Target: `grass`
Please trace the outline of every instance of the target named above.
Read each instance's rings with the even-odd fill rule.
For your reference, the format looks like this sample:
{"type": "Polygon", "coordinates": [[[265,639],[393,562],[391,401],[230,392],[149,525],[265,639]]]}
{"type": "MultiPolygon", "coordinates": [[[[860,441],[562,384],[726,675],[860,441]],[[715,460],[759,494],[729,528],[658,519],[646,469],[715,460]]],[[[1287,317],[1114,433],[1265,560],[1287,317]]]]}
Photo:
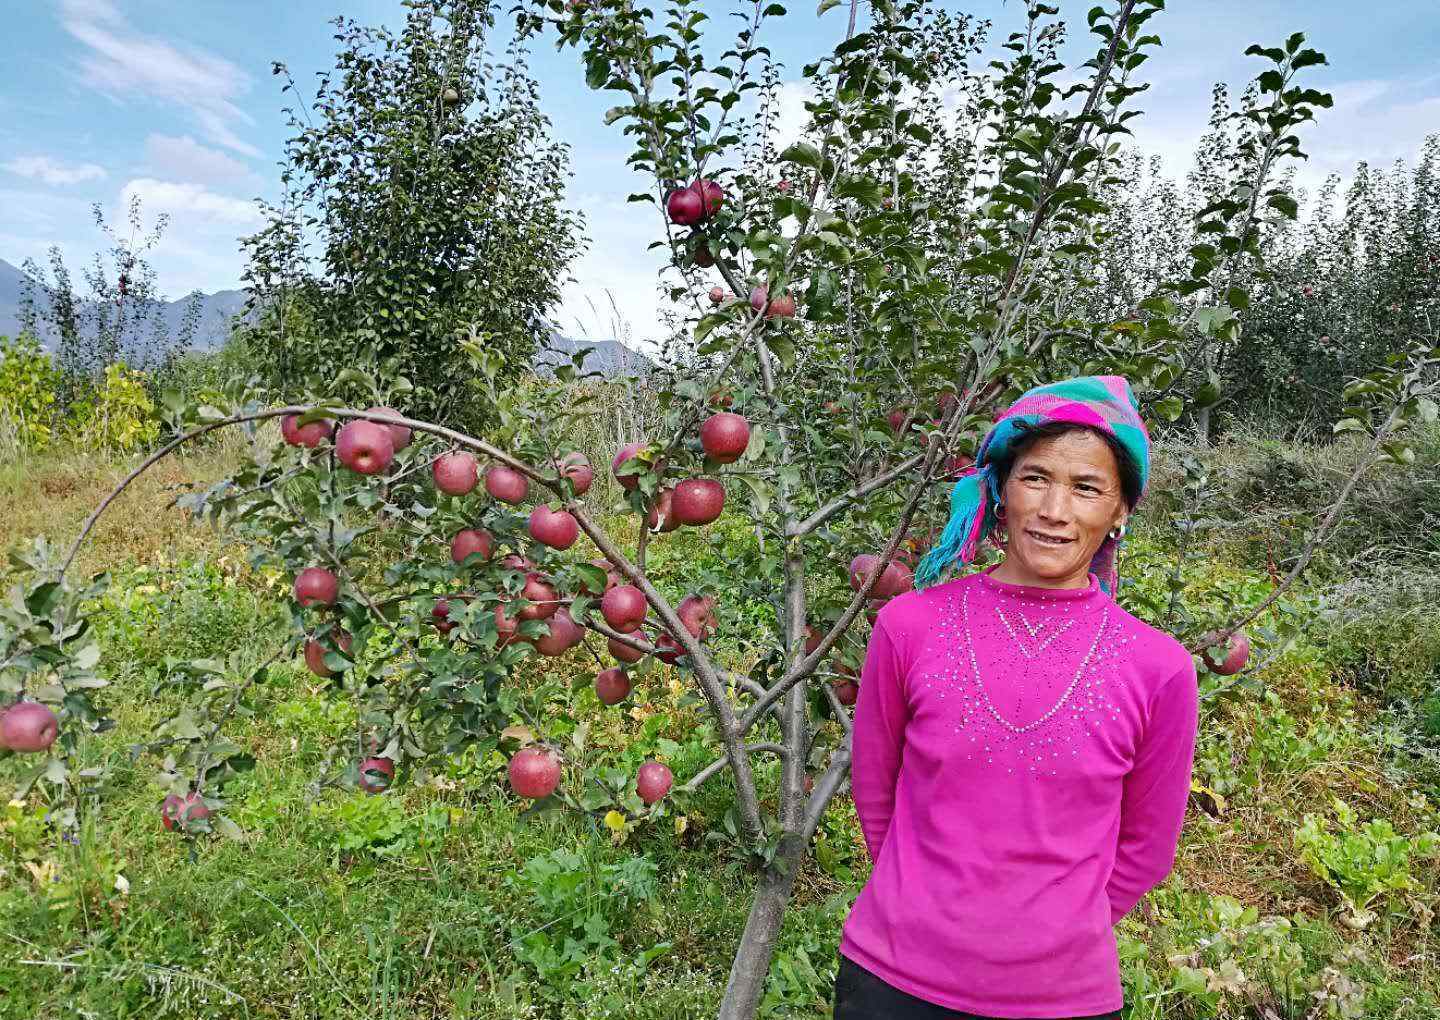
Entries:
{"type": "MultiPolygon", "coordinates": [[[[339,770],[326,751],[353,727],[353,707],[327,698],[298,664],[279,671],[228,730],[257,760],[226,788],[232,815],[252,839],[185,841],[159,829],[157,759],[129,751],[179,704],[165,686],[167,657],[264,655],[286,626],[280,596],[211,533],[162,508],[178,483],[218,477],[232,454],[222,446],[158,468],[114,507],[79,560],[84,571],[111,569],[116,578],[99,619],[116,728],[86,745],[87,763],[109,767],[103,810],[88,813],[77,844],[54,844],[33,805],[10,805],[0,823],[0,1017],[33,1020],[196,1017],[371,1018],[690,1018],[714,1014],[747,909],[754,876],[729,870],[704,834],[716,831],[728,800],[722,777],[687,808],[683,833],[668,823],[630,833],[622,843],[584,817],[522,815],[504,785],[504,756],[468,753],[438,769],[403,774],[391,794],[374,798],[316,780],[339,770]]],[[[1311,591],[1295,605],[1307,632],[1264,669],[1265,694],[1241,692],[1207,701],[1192,807],[1174,875],[1119,930],[1131,1017],[1440,1017],[1435,858],[1411,858],[1412,886],[1379,896],[1372,920],[1358,927],[1338,885],[1304,860],[1295,839],[1307,813],[1334,825],[1333,797],[1347,801],[1363,819],[1387,818],[1403,840],[1440,826],[1440,789],[1427,735],[1374,688],[1356,684],[1346,664],[1366,655],[1363,633],[1328,641],[1311,591]]],[[[826,816],[783,932],[763,1016],[827,1017],[839,930],[869,868],[850,801],[839,797],[826,816]]],[[[127,466],[71,452],[0,468],[0,545],[10,547],[39,532],[68,537],[127,466]]],[[[680,779],[703,764],[693,739],[700,717],[680,705],[665,670],[641,678],[634,711],[597,716],[589,741],[601,753],[623,758],[640,742],[670,738],[682,749],[671,763],[680,779]]],[[[1187,573],[1199,612],[1210,612],[1199,591],[1249,592],[1266,577],[1227,561],[1222,540],[1187,573]]],[[[1141,585],[1163,576],[1166,536],[1153,525],[1133,556],[1141,585]]],[[[680,573],[717,554],[698,538],[692,546],[659,553],[661,568],[680,573]]],[[[1355,855],[1331,862],[1364,878],[1369,845],[1357,830],[1355,855]]],[[[594,666],[577,654],[547,667],[584,679],[594,666]]],[[[578,683],[573,707],[586,710],[589,689],[578,683]]],[[[773,790],[774,767],[761,767],[763,790],[773,790]]]]}

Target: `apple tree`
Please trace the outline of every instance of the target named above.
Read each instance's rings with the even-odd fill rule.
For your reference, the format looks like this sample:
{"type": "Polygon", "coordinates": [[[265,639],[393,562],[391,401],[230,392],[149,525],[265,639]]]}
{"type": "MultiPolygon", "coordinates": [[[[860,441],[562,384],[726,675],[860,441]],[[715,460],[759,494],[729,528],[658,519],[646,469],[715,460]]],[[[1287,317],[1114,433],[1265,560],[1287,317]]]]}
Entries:
{"type": "MultiPolygon", "coordinates": [[[[1175,278],[1157,280],[1123,317],[1086,318],[1114,167],[1143,66],[1160,41],[1149,30],[1161,0],[1125,0],[1089,11],[1091,58],[1067,74],[1056,8],[1032,2],[992,63],[979,67],[990,27],[915,4],[821,5],[821,27],[836,23],[834,48],[804,66],[808,121],[793,138],[776,139],[780,82],[761,40],[787,14],[777,2],[742,4],[734,43],[710,56],[702,8],[682,0],[658,14],[621,0],[529,9],[522,26],[552,32],[582,55],[590,85],[620,94],[610,118],[634,144],[629,163],[652,181],[636,202],[653,205],[674,299],[692,309],[680,341],[695,355],[661,378],[658,429],[594,464],[570,442],[594,408],[577,390],[583,359],[559,366],[551,386],[508,387],[506,358],[477,323],[458,339],[489,424],[483,437],[399,411],[415,393],[406,375],[347,369],[310,393],[276,394],[235,379],[221,407],[168,402],[175,438],[141,464],[96,511],[64,557],[39,548],[4,620],[0,685],[11,711],[32,703],[59,709],[60,737],[35,769],[36,795],[61,799],[94,787],[66,766],[82,733],[105,725],[70,563],[95,520],[136,476],[181,447],[225,427],[246,430],[248,453],[234,473],[183,498],[185,508],[247,544],[251,563],[292,581],[290,635],[258,668],[241,659],[175,663],[172,678],[194,692],[186,709],[148,739],[167,788],[162,823],[188,835],[238,831],[225,814],[224,779],[246,761],[224,730],[280,657],[294,656],[360,710],[353,744],[334,749],[327,778],[378,794],[429,763],[476,748],[509,754],[509,787],[536,811],[569,810],[622,830],[663,820],[722,772],[734,783],[727,815],[707,836],[756,878],[755,900],[730,968],[720,1016],[754,1017],[793,885],[827,805],[844,788],[866,617],[913,584],[912,569],[994,409],[1035,381],[1100,370],[1128,375],[1157,426],[1196,406],[1185,380],[1198,350],[1232,341],[1262,236],[1294,212],[1271,175],[1297,152],[1291,134],[1320,102],[1293,75],[1319,58],[1297,37],[1259,55],[1266,106],[1255,118],[1256,150],[1273,154],[1198,214],[1202,235],[1175,278]],[[679,778],[658,758],[632,771],[604,766],[586,749],[586,721],[543,711],[568,695],[575,674],[526,668],[536,656],[573,663],[583,654],[579,684],[593,685],[598,712],[625,701],[636,672],[662,663],[703,711],[711,765],[679,778]],[[726,575],[678,591],[651,568],[650,554],[678,531],[707,528],[726,515],[743,516],[760,540],[730,549],[726,575]],[[778,789],[767,791],[757,762],[779,759],[778,789]],[[612,473],[620,496],[600,502],[602,472],[612,473]],[[739,603],[765,607],[762,626],[739,603]]],[[[1351,384],[1345,428],[1365,434],[1364,470],[1384,458],[1404,460],[1406,423],[1433,414],[1437,350],[1423,349],[1351,384]]],[[[1221,630],[1184,635],[1223,674],[1244,665],[1237,632],[1270,603],[1252,606],[1221,630]]],[[[1349,495],[1351,479],[1284,584],[1300,575],[1349,495]]]]}
{"type": "Polygon", "coordinates": [[[321,75],[312,95],[305,94],[280,62],[273,67],[294,105],[286,109],[291,130],[282,167],[282,197],[265,207],[268,223],[243,242],[250,260],[246,274],[255,321],[241,333],[249,359],[269,381],[291,385],[298,377],[336,378],[345,367],[399,365],[416,387],[409,400],[414,413],[453,423],[474,422],[466,363],[450,335],[469,321],[483,323],[491,344],[509,354],[512,373],[549,329],[542,316],[554,304],[567,266],[581,245],[580,218],[560,203],[569,168],[567,148],[553,139],[521,47],[494,59],[495,10],[483,0],[415,0],[408,4],[400,32],[336,18],[336,67],[321,75]]]}

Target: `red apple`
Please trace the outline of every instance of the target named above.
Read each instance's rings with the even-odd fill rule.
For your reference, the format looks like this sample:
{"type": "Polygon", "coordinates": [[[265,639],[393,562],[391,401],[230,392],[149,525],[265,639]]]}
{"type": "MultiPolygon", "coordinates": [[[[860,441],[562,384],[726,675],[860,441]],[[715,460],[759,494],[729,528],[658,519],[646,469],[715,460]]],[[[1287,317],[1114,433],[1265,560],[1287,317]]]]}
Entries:
{"type": "Polygon", "coordinates": [[[539,574],[533,572],[528,574],[521,592],[522,596],[531,603],[519,612],[519,618],[523,620],[538,619],[548,619],[556,614],[558,607],[558,594],[555,588],[539,574]]]}
{"type": "Polygon", "coordinates": [[[713,286],[709,291],[708,296],[711,303],[717,305],[722,303],[725,298],[725,292],[723,288],[719,286],[713,286]]]}
{"type": "Polygon", "coordinates": [[[702,242],[695,247],[693,254],[693,261],[696,266],[703,268],[709,268],[713,266],[715,261],[713,256],[707,244],[702,242]]]}
{"type": "Polygon", "coordinates": [[[715,597],[692,594],[687,596],[676,606],[676,613],[685,627],[693,636],[702,641],[707,640],[716,628],[715,597]]]}
{"type": "Polygon", "coordinates": [[[619,703],[629,696],[632,686],[628,674],[621,667],[612,667],[598,673],[595,680],[595,691],[602,704],[612,706],[619,703]]]}
{"type": "Polygon", "coordinates": [[[492,557],[494,549],[494,538],[488,531],[483,529],[464,529],[457,533],[451,541],[451,556],[454,563],[462,565],[471,554],[479,554],[481,561],[487,561],[492,557]]]}
{"type": "Polygon", "coordinates": [[[791,181],[782,178],[776,185],[777,190],[782,193],[788,193],[792,187],[791,181]]]}
{"type": "Polygon", "coordinates": [[[723,510],[725,498],[724,486],[719,480],[704,478],[683,480],[676,485],[672,501],[672,513],[681,524],[692,525],[705,525],[717,519],[723,510]]]}
{"type": "Polygon", "coordinates": [[[702,219],[711,217],[720,211],[724,201],[724,191],[718,183],[709,179],[702,179],[694,182],[691,186],[702,200],[702,219]]]}
{"type": "Polygon", "coordinates": [[[535,540],[553,548],[561,550],[570,548],[578,538],[579,531],[577,522],[573,515],[563,510],[553,511],[545,504],[538,504],[530,515],[528,525],[529,532],[535,540]]]}
{"type": "Polygon", "coordinates": [[[332,630],[324,642],[313,638],[307,640],[304,651],[304,659],[311,672],[320,677],[327,678],[334,676],[334,672],[325,665],[325,656],[327,651],[338,650],[348,654],[352,645],[351,635],[343,629],[332,630]]]}
{"type": "Polygon", "coordinates": [[[349,469],[364,475],[373,475],[382,472],[392,463],[394,456],[393,442],[388,427],[368,421],[358,419],[347,422],[340,430],[336,442],[336,455],[338,460],[349,469]]]}
{"type": "MultiPolygon", "coordinates": [[[[1243,630],[1231,634],[1221,658],[1221,649],[1212,644],[1202,652],[1202,658],[1206,665],[1212,672],[1225,676],[1233,675],[1241,671],[1248,661],[1250,649],[1248,637],[1243,630]]],[[[1206,640],[1214,639],[1214,634],[1206,635],[1206,640]]]]}
{"type": "MultiPolygon", "coordinates": [[[[390,433],[394,452],[398,452],[408,447],[412,439],[412,431],[410,427],[402,425],[383,425],[390,433]]],[[[375,406],[367,409],[367,413],[382,414],[398,417],[404,417],[400,412],[392,408],[384,406],[375,406]]]]}
{"type": "Polygon", "coordinates": [[[958,404],[959,399],[953,390],[947,390],[938,395],[937,402],[937,412],[942,419],[946,418],[951,410],[958,404]]]}
{"type": "Polygon", "coordinates": [[[549,632],[535,641],[535,647],[540,654],[547,656],[560,656],[580,642],[584,635],[584,629],[574,621],[567,608],[561,607],[550,619],[548,624],[549,632]]]}
{"type": "Polygon", "coordinates": [[[692,226],[704,217],[704,202],[700,193],[692,187],[683,187],[670,192],[666,200],[666,211],[671,221],[682,226],[692,226]]]}
{"type": "Polygon", "coordinates": [[[325,568],[312,567],[301,571],[294,581],[293,593],[296,600],[303,608],[318,604],[327,606],[334,605],[338,597],[338,577],[325,568]]]}
{"type": "Polygon", "coordinates": [[[211,811],[203,802],[202,796],[197,791],[191,791],[183,797],[173,794],[168,795],[162,803],[161,819],[163,828],[168,831],[172,831],[178,827],[183,831],[188,831],[192,824],[203,821],[211,816],[211,811]]]}
{"type": "Polygon", "coordinates": [[[657,656],[661,661],[671,665],[676,665],[679,659],[687,653],[681,643],[667,631],[662,631],[654,642],[657,656]]]}
{"type": "Polygon", "coordinates": [[[485,481],[486,491],[497,500],[513,505],[521,503],[528,494],[529,485],[528,480],[522,473],[504,465],[494,465],[486,472],[485,481]]]}
{"type": "Polygon", "coordinates": [[[638,484],[638,477],[634,475],[622,475],[618,473],[618,468],[625,462],[634,457],[646,444],[642,442],[637,442],[622,446],[615,456],[612,462],[612,472],[621,486],[628,491],[633,490],[638,484]]]}
{"type": "Polygon", "coordinates": [[[641,766],[637,774],[636,792],[647,805],[652,804],[664,797],[670,789],[673,781],[673,776],[670,769],[661,763],[650,761],[641,766]]]}
{"type": "Polygon", "coordinates": [[[283,417],[281,421],[282,438],[290,445],[314,448],[320,445],[322,441],[331,435],[332,422],[326,419],[319,419],[302,426],[298,425],[299,415],[292,414],[283,417]]]}
{"type": "Polygon", "coordinates": [[[394,763],[391,759],[379,757],[369,757],[360,763],[358,785],[360,789],[369,794],[382,793],[389,788],[394,779],[395,771],[394,763]]]}
{"type": "Polygon", "coordinates": [[[450,495],[461,496],[470,493],[478,485],[478,463],[475,457],[467,452],[460,451],[443,454],[433,463],[432,474],[437,488],[450,495]]]}
{"type": "Polygon", "coordinates": [[[511,553],[501,559],[502,568],[514,570],[525,572],[533,571],[537,565],[527,557],[517,553],[511,553]]]}
{"type": "Polygon", "coordinates": [[[893,433],[899,434],[905,424],[908,414],[908,410],[902,406],[897,406],[890,411],[887,415],[887,421],[893,433]]]}
{"type": "Polygon", "coordinates": [[[769,302],[766,312],[767,318],[793,318],[797,309],[796,301],[793,295],[787,292],[769,302]]]}
{"type": "Polygon", "coordinates": [[[961,475],[974,464],[973,457],[962,453],[948,457],[946,464],[949,480],[958,480],[961,475]]]}
{"type": "Polygon", "coordinates": [[[560,463],[560,475],[570,479],[576,496],[583,496],[592,485],[594,477],[594,471],[588,460],[582,453],[572,452],[563,457],[560,463]]]}
{"type": "Polygon", "coordinates": [[[681,522],[675,517],[673,505],[674,486],[663,486],[658,490],[647,515],[647,527],[653,530],[657,529],[664,534],[673,531],[679,527],[681,522]]]}
{"type": "Polygon", "coordinates": [[[759,312],[763,311],[766,307],[768,302],[768,288],[763,285],[758,285],[751,289],[749,300],[751,306],[754,311],[759,312]]]}
{"type": "Polygon", "coordinates": [[[832,688],[840,704],[848,707],[854,705],[858,699],[859,687],[853,680],[844,680],[833,684],[832,688]]]}
{"type": "Polygon", "coordinates": [[[616,631],[627,633],[638,629],[645,619],[648,607],[644,593],[637,586],[624,584],[611,589],[605,593],[601,600],[601,613],[608,624],[616,631]]]}
{"type": "MultiPolygon", "coordinates": [[[[626,663],[634,663],[643,659],[646,653],[614,638],[607,638],[607,649],[612,657],[626,663]]],[[[643,639],[644,634],[632,634],[629,636],[643,639]]]]}
{"type": "Polygon", "coordinates": [[[552,749],[538,745],[529,745],[518,751],[510,760],[508,772],[510,787],[520,796],[531,799],[539,799],[550,795],[558,787],[562,771],[561,759],[552,749]]]}
{"type": "Polygon", "coordinates": [[[744,416],[729,412],[720,412],[707,419],[700,428],[701,443],[706,455],[721,463],[732,463],[745,453],[750,439],[750,424],[744,416]]]}
{"type": "Polygon", "coordinates": [[[707,404],[713,408],[726,409],[733,405],[733,394],[727,389],[718,389],[712,392],[707,399],[707,404]]]}
{"type": "Polygon", "coordinates": [[[436,601],[431,611],[432,622],[437,631],[444,635],[448,635],[457,626],[456,622],[449,619],[450,607],[448,600],[441,598],[436,601]]]}
{"type": "Polygon", "coordinates": [[[519,619],[508,614],[506,602],[495,606],[494,616],[498,637],[497,647],[504,647],[510,644],[526,639],[518,633],[519,619]]]}
{"type": "MultiPolygon", "coordinates": [[[[889,598],[913,587],[913,576],[905,566],[892,561],[886,567],[871,590],[871,597],[879,599],[889,598]]],[[[852,589],[859,591],[878,565],[880,557],[873,554],[859,554],[850,563],[850,582],[852,589]]]]}
{"type": "Polygon", "coordinates": [[[819,646],[824,637],[824,633],[818,630],[811,625],[807,624],[805,628],[805,634],[804,653],[808,655],[814,652],[819,646]]]}
{"type": "Polygon", "coordinates": [[[914,573],[912,569],[904,563],[893,559],[882,576],[880,583],[885,586],[884,598],[890,598],[913,590],[914,573]]]}
{"type": "Polygon", "coordinates": [[[54,711],[46,705],[32,701],[20,701],[0,713],[0,749],[7,749],[19,753],[34,753],[48,750],[58,737],[59,721],[54,711]]]}

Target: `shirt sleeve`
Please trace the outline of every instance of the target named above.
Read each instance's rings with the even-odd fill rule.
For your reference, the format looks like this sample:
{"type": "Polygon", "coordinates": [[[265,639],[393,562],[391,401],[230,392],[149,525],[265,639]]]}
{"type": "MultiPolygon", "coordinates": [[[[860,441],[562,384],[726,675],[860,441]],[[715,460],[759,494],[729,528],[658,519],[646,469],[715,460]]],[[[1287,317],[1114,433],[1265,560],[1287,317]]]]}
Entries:
{"type": "Polygon", "coordinates": [[[905,689],[905,669],[898,650],[886,627],[883,612],[872,629],[861,674],[860,689],[853,719],[852,739],[851,793],[870,857],[876,861],[891,822],[904,742],[905,728],[910,716],[905,689]]]}
{"type": "Polygon", "coordinates": [[[1112,924],[1118,923],[1173,867],[1190,787],[1198,718],[1198,687],[1193,661],[1158,689],[1133,767],[1124,779],[1119,832],[1114,866],[1107,885],[1112,924]]]}

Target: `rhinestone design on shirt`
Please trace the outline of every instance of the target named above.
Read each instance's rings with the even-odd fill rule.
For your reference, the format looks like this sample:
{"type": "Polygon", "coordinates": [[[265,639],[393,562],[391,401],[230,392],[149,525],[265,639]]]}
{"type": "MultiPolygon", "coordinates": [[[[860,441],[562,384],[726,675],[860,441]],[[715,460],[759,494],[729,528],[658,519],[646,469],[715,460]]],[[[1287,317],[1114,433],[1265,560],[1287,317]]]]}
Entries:
{"type": "MultiPolygon", "coordinates": [[[[974,649],[974,642],[969,627],[968,588],[962,594],[962,614],[965,624],[966,645],[977,688],[987,709],[993,718],[1007,729],[1016,734],[1024,733],[1044,725],[1069,699],[1094,654],[1108,622],[1110,606],[1106,605],[1102,611],[1101,621],[1094,638],[1069,683],[1060,697],[1043,715],[1019,727],[1003,717],[993,703],[984,683],[974,649]]],[[[1065,628],[1061,628],[1050,640],[1054,639],[1074,621],[1069,621],[1065,628]]],[[[1001,620],[1005,620],[1004,613],[1000,611],[1001,620]]]]}
{"type": "MultiPolygon", "coordinates": [[[[1068,620],[1032,650],[1019,635],[1002,607],[996,606],[997,615],[1014,642],[1026,659],[1032,659],[1044,652],[1045,649],[1073,625],[1074,620],[1068,620]]],[[[1043,622],[1032,625],[1021,611],[1019,616],[1023,627],[1033,641],[1046,626],[1043,622]]]]}
{"type": "Polygon", "coordinates": [[[1108,597],[1097,593],[1094,601],[1026,594],[993,593],[969,578],[950,589],[938,607],[936,636],[943,649],[944,665],[917,678],[953,723],[959,756],[969,762],[1034,776],[1059,776],[1063,761],[1077,762],[1084,744],[1100,735],[1105,724],[1121,720],[1116,683],[1126,687],[1118,668],[1130,641],[1108,597]],[[970,635],[971,612],[984,612],[987,600],[996,609],[985,634],[970,635]],[[1025,638],[1048,631],[1040,646],[1027,648],[1025,638]],[[988,639],[990,652],[986,662],[974,650],[988,639]],[[1012,649],[1009,662],[994,656],[1003,646],[1012,649]],[[1037,701],[1047,706],[1039,716],[1027,719],[1037,701]],[[1014,704],[1008,716],[1003,708],[1014,704]]]}

